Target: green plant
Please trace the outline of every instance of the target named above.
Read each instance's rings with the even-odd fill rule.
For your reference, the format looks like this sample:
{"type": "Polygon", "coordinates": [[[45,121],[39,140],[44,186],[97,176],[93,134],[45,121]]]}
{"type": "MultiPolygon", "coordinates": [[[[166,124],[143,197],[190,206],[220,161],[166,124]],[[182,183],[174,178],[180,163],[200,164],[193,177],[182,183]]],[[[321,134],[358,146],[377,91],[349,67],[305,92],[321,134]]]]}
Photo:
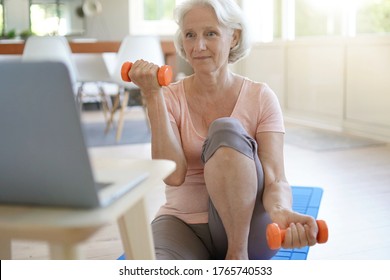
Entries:
{"type": "Polygon", "coordinates": [[[6,33],[5,37],[8,39],[12,39],[16,37],[16,31],[17,30],[13,29],[7,32],[6,33]]]}
{"type": "Polygon", "coordinates": [[[20,37],[25,40],[26,39],[31,36],[34,35],[35,35],[32,31],[28,29],[29,30],[24,30],[20,33],[20,37]]]}

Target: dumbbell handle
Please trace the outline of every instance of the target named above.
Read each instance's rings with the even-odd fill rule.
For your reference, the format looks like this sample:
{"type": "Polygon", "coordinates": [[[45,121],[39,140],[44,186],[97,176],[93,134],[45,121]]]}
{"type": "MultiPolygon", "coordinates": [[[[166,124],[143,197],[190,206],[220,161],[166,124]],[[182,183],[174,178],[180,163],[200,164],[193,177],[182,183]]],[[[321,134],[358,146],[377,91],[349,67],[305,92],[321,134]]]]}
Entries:
{"type": "MultiPolygon", "coordinates": [[[[280,229],[278,225],[276,223],[272,223],[267,226],[266,234],[268,245],[272,250],[276,250],[280,248],[284,240],[286,230],[284,229],[280,229]]],[[[322,220],[317,220],[318,231],[317,238],[316,238],[318,243],[326,243],[328,239],[328,228],[326,222],[322,220]]]]}
{"type": "MultiPolygon", "coordinates": [[[[159,68],[157,75],[158,82],[160,86],[166,86],[170,84],[172,79],[173,74],[171,66],[168,65],[164,65],[159,68]]],[[[128,74],[133,64],[132,62],[124,62],[121,68],[121,76],[123,81],[131,82],[131,80],[128,74]]]]}

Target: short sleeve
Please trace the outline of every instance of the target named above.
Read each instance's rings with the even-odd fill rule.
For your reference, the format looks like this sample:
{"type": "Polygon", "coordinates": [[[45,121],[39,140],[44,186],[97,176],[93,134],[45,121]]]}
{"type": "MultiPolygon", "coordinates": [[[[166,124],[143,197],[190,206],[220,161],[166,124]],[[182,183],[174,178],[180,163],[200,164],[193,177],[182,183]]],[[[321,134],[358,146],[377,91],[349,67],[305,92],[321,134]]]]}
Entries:
{"type": "Polygon", "coordinates": [[[164,98],[167,109],[170,122],[176,123],[178,127],[180,124],[180,118],[179,113],[178,111],[180,107],[179,105],[179,101],[177,97],[177,93],[174,91],[175,87],[174,88],[170,87],[163,87],[163,90],[164,98]]]}
{"type": "Polygon", "coordinates": [[[268,85],[264,84],[261,91],[260,102],[260,111],[256,133],[263,132],[280,132],[284,133],[285,131],[284,122],[281,107],[278,99],[276,95],[272,89],[268,85]]]}

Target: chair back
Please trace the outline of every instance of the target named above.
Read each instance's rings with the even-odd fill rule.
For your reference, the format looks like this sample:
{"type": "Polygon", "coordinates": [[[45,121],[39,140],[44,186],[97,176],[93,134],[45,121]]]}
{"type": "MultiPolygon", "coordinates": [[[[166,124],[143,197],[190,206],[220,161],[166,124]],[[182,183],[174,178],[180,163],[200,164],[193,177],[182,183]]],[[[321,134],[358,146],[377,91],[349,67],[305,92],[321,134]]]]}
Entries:
{"type": "Polygon", "coordinates": [[[153,63],[157,65],[161,66],[165,63],[163,51],[161,45],[160,38],[157,36],[129,36],[131,35],[125,37],[121,43],[119,50],[117,54],[117,61],[112,74],[112,77],[115,82],[125,87],[136,87],[133,83],[123,82],[121,76],[121,68],[124,62],[128,61],[133,62],[137,60],[142,59],[153,63]]]}
{"type": "Polygon", "coordinates": [[[108,69],[104,58],[104,54],[100,53],[78,53],[73,55],[74,61],[77,68],[78,74],[78,82],[111,82],[111,79],[109,69],[108,69]]]}
{"type": "Polygon", "coordinates": [[[22,61],[56,61],[63,62],[67,66],[73,84],[77,83],[78,75],[77,70],[75,64],[73,60],[72,53],[68,42],[66,38],[62,36],[32,36],[27,39],[22,56],[22,61]]]}

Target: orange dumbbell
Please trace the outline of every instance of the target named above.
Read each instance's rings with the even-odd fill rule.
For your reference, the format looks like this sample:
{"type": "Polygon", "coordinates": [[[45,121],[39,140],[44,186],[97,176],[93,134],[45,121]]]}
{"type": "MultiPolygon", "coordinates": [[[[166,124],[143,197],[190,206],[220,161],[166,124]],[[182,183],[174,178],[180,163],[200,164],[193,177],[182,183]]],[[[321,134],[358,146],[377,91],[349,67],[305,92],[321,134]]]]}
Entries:
{"type": "MultiPolygon", "coordinates": [[[[172,79],[173,74],[171,66],[167,65],[164,65],[159,68],[157,75],[158,82],[160,86],[166,86],[170,84],[172,79]]],[[[128,75],[129,72],[133,64],[133,63],[130,62],[126,62],[122,65],[121,70],[121,76],[123,81],[131,82],[131,80],[128,75]]]]}
{"type": "MultiPolygon", "coordinates": [[[[275,250],[279,249],[284,240],[286,230],[282,229],[280,229],[278,225],[276,223],[272,223],[267,226],[266,235],[267,241],[270,248],[270,249],[275,250]]],[[[317,220],[318,231],[317,238],[316,238],[318,243],[326,243],[328,239],[328,228],[326,222],[322,220],[317,220]]]]}

